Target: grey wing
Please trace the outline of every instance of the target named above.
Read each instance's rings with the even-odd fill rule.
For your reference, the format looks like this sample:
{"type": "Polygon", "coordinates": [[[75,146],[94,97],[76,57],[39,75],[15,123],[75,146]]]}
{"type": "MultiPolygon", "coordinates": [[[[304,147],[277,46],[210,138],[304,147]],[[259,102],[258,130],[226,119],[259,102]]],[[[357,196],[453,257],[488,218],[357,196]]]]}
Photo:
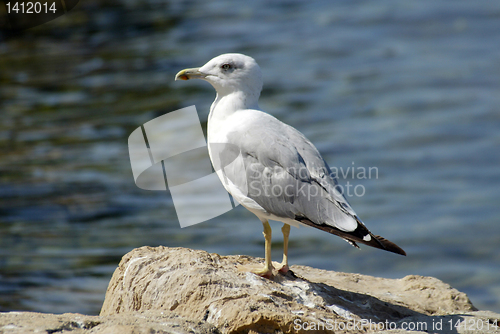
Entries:
{"type": "MultiPolygon", "coordinates": [[[[354,231],[357,227],[356,215],[337,187],[337,182],[330,169],[317,150],[302,134],[293,128],[274,119],[275,123],[268,120],[259,126],[246,127],[243,131],[229,133],[228,137],[229,143],[234,143],[239,148],[243,158],[248,190],[248,196],[270,213],[280,217],[292,219],[305,217],[316,224],[326,224],[345,232],[354,231]]],[[[233,178],[241,177],[234,174],[233,178]]]]}
{"type": "MultiPolygon", "coordinates": [[[[404,251],[394,244],[380,237],[371,234],[358,217],[339,189],[336,177],[313,144],[297,130],[273,118],[268,118],[265,123],[250,126],[228,134],[228,142],[239,148],[241,154],[246,175],[247,196],[257,203],[269,213],[282,218],[292,219],[307,225],[321,229],[341,237],[357,247],[356,242],[360,242],[368,245],[402,254],[404,251]]],[[[229,172],[226,176],[241,183],[241,175],[233,175],[229,172]]]]}

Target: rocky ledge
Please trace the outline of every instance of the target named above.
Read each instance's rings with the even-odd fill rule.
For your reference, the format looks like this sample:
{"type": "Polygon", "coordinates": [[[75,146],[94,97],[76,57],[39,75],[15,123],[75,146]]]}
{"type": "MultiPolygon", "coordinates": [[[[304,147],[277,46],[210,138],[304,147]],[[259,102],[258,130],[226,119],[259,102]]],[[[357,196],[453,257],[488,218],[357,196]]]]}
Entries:
{"type": "Polygon", "coordinates": [[[262,263],[262,259],[245,256],[222,256],[201,251],[182,248],[144,247],[134,250],[124,256],[110,282],[100,316],[87,316],[76,314],[52,315],[47,314],[14,312],[0,314],[0,333],[15,333],[39,331],[45,333],[67,332],[80,333],[251,333],[362,333],[370,332],[385,333],[428,332],[432,333],[499,333],[500,315],[486,311],[477,311],[465,294],[432,277],[408,276],[401,279],[387,279],[368,276],[327,271],[304,266],[293,266],[286,275],[278,274],[272,279],[266,279],[247,272],[240,271],[238,267],[262,263]]]}

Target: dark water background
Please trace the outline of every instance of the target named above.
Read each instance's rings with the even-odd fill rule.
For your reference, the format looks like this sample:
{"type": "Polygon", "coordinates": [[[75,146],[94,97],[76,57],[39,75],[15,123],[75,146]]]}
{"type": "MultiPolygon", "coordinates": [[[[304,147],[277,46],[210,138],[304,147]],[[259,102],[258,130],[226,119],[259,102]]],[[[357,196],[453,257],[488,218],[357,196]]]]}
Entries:
{"type": "MultiPolygon", "coordinates": [[[[397,243],[409,253],[407,258],[366,247],[358,251],[337,237],[311,229],[292,229],[290,259],[292,264],[304,264],[326,269],[395,278],[411,274],[434,276],[467,293],[476,307],[500,312],[500,109],[500,2],[496,1],[307,1],[183,1],[81,0],[74,10],[59,19],[16,35],[0,34],[0,309],[98,314],[109,279],[123,254],[138,246],[184,246],[218,253],[264,256],[260,221],[241,207],[203,224],[180,229],[169,193],[142,191],[134,185],[127,150],[127,136],[142,123],[169,111],[195,104],[203,121],[215,94],[209,85],[200,81],[173,82],[174,74],[182,68],[199,66],[220,53],[241,52],[255,57],[263,70],[265,84],[260,107],[300,130],[316,144],[329,164],[343,170],[376,167],[378,174],[368,179],[341,175],[341,184],[361,185],[366,194],[349,198],[353,207],[371,230],[397,243]]],[[[274,260],[281,260],[281,235],[275,223],[274,260]]]]}

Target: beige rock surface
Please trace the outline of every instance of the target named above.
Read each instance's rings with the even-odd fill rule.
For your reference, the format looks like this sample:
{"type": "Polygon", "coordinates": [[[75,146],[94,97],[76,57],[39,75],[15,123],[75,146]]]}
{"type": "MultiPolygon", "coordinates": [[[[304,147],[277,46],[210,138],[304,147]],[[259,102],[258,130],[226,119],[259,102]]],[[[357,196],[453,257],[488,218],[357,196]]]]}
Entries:
{"type": "Polygon", "coordinates": [[[254,265],[263,260],[244,256],[221,256],[201,251],[182,248],[144,247],[134,250],[124,256],[110,282],[101,312],[102,316],[140,312],[158,311],[171,312],[185,318],[214,325],[223,333],[325,333],[334,331],[338,333],[361,333],[394,329],[386,333],[399,333],[406,329],[445,333],[479,333],[479,325],[488,329],[485,333],[500,333],[494,325],[500,315],[486,312],[477,312],[467,296],[435,278],[416,276],[410,276],[400,279],[388,279],[320,270],[304,266],[291,266],[292,271],[285,275],[278,274],[271,280],[238,270],[238,265],[254,265]],[[468,322],[470,326],[453,327],[468,322]]]}
{"type": "Polygon", "coordinates": [[[205,322],[191,321],[178,316],[170,312],[152,311],[145,313],[124,314],[105,316],[91,316],[79,314],[48,314],[28,312],[14,312],[0,313],[0,333],[10,333],[14,334],[35,333],[53,334],[64,333],[78,334],[85,333],[112,333],[121,334],[146,333],[211,334],[221,333],[215,327],[205,322]]]}

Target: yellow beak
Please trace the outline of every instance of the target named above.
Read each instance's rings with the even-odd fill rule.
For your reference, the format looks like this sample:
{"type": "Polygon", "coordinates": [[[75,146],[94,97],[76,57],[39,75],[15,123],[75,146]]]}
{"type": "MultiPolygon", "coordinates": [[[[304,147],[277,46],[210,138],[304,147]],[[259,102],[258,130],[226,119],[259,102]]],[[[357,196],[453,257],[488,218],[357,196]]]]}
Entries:
{"type": "Polygon", "coordinates": [[[199,68],[188,68],[190,69],[186,69],[182,70],[176,74],[175,78],[176,82],[178,80],[186,80],[200,78],[205,78],[206,76],[207,75],[199,71],[199,68]]]}

